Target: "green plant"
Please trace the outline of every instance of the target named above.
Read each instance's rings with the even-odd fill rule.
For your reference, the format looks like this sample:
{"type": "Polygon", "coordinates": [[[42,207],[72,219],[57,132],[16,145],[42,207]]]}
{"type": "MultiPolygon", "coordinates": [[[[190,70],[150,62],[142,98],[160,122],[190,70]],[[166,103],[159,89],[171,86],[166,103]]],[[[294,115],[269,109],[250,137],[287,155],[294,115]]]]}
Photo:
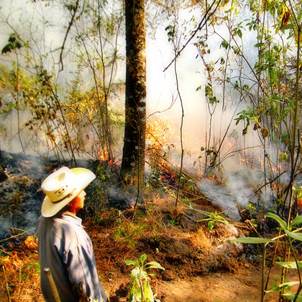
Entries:
{"type": "Polygon", "coordinates": [[[198,219],[197,222],[207,222],[208,229],[211,230],[215,228],[219,223],[225,224],[229,224],[229,223],[223,215],[217,212],[211,212],[195,209],[191,206],[189,206],[189,208],[194,210],[203,215],[205,218],[198,219]]]}
{"type": "Polygon", "coordinates": [[[296,194],[297,199],[301,199],[302,197],[302,187],[297,187],[293,186],[293,190],[296,194]]]}
{"type": "Polygon", "coordinates": [[[208,217],[200,220],[201,221],[207,221],[207,225],[209,230],[211,230],[215,228],[218,223],[226,224],[230,223],[226,220],[227,219],[220,214],[216,212],[208,212],[204,211],[204,214],[208,217]]]}
{"type": "MultiPolygon", "coordinates": [[[[298,301],[302,301],[302,297],[301,293],[302,289],[302,281],[301,274],[302,262],[298,260],[298,252],[295,244],[302,241],[302,215],[299,215],[287,222],[279,216],[273,213],[268,213],[265,217],[273,220],[278,223],[279,232],[278,235],[272,238],[252,237],[242,237],[235,240],[237,242],[245,244],[263,244],[262,275],[262,297],[261,301],[264,301],[264,295],[267,293],[276,292],[280,292],[280,297],[282,300],[298,302],[298,301]],[[280,284],[273,286],[269,291],[264,285],[264,273],[266,265],[266,250],[269,244],[274,243],[280,240],[284,240],[284,242],[287,246],[288,251],[282,261],[275,262],[277,265],[282,267],[281,279],[280,284]],[[298,280],[289,281],[285,282],[287,269],[293,269],[297,270],[297,274],[298,280]],[[299,286],[293,293],[294,286],[299,286]],[[292,255],[291,259],[286,255],[292,255]]],[[[266,284],[267,288],[269,277],[268,273],[266,284]]]]}
{"type": "Polygon", "coordinates": [[[136,239],[142,235],[146,228],[146,225],[142,224],[140,224],[136,225],[135,223],[131,222],[124,222],[124,224],[117,227],[117,228],[114,234],[114,239],[125,243],[131,248],[135,248],[137,241],[136,239]]]}
{"type": "Polygon", "coordinates": [[[131,286],[129,296],[129,302],[152,302],[159,301],[155,296],[152,290],[150,283],[150,276],[152,276],[152,273],[150,273],[150,270],[155,269],[165,270],[159,263],[155,261],[151,261],[146,263],[147,258],[147,254],[143,254],[136,259],[132,260],[125,260],[126,265],[135,267],[131,271],[131,286]]]}
{"type": "Polygon", "coordinates": [[[168,223],[173,226],[176,226],[178,222],[177,221],[177,220],[171,217],[168,217],[168,223]]]}

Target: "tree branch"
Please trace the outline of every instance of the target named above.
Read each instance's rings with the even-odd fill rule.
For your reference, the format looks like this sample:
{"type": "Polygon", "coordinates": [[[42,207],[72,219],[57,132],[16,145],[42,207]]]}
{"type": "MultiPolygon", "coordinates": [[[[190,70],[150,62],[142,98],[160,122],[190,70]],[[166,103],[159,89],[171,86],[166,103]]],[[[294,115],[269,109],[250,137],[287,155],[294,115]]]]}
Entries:
{"type": "Polygon", "coordinates": [[[176,59],[182,52],[187,46],[193,38],[194,38],[198,31],[200,31],[207,22],[211,16],[215,13],[221,1],[222,0],[214,0],[213,2],[207,10],[204,15],[202,19],[195,30],[193,32],[189,38],[179,51],[178,50],[174,57],[169,64],[165,67],[163,71],[165,72],[172,64],[176,59]],[[210,13],[210,12],[217,1],[217,4],[213,11],[210,13]]]}
{"type": "Polygon", "coordinates": [[[63,60],[63,54],[67,38],[72,26],[78,9],[80,0],[77,0],[73,9],[73,11],[70,22],[69,23],[65,34],[63,42],[61,47],[60,47],[61,49],[59,57],[59,63],[61,67],[60,67],[59,71],[63,71],[64,67],[63,60]]]}

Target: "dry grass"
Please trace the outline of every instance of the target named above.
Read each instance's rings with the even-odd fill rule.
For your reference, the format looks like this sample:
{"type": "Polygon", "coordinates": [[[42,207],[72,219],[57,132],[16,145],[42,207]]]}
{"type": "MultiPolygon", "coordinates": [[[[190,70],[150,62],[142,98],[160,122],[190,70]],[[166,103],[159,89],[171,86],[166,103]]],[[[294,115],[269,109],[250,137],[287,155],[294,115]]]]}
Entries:
{"type": "Polygon", "coordinates": [[[44,301],[40,292],[39,275],[39,269],[37,247],[34,237],[30,236],[18,246],[14,246],[12,242],[7,250],[2,249],[0,259],[0,265],[1,269],[0,276],[0,301],[15,301],[17,302],[44,301]],[[11,252],[6,251],[9,249],[11,252]]]}
{"type": "MultiPolygon", "coordinates": [[[[167,270],[160,274],[156,279],[175,280],[180,277],[188,279],[195,275],[221,270],[234,271],[238,265],[236,258],[238,251],[234,250],[233,254],[228,252],[226,258],[222,252],[216,253],[217,247],[223,245],[230,234],[225,225],[219,224],[217,228],[211,231],[207,229],[206,224],[186,220],[185,212],[186,208],[182,205],[175,209],[173,200],[158,198],[147,204],[146,208],[138,208],[135,212],[133,209],[122,212],[113,209],[98,213],[93,217],[85,219],[85,227],[91,238],[93,243],[99,275],[109,296],[114,296],[117,290],[128,286],[130,269],[125,264],[125,259],[133,259],[145,252],[148,256],[148,260],[156,260],[167,270]]],[[[11,246],[9,254],[2,253],[0,259],[1,263],[0,282],[0,301],[8,301],[8,292],[11,300],[20,302],[31,301],[43,301],[40,291],[37,246],[34,238],[28,238],[19,246],[11,246]]],[[[159,281],[153,280],[156,289],[159,281]]]]}
{"type": "Polygon", "coordinates": [[[227,246],[226,258],[220,247],[233,235],[225,224],[219,224],[216,229],[209,231],[205,223],[197,223],[190,221],[183,224],[182,220],[187,207],[182,205],[175,210],[174,200],[157,198],[144,209],[127,210],[122,213],[115,210],[103,212],[98,218],[99,223],[95,224],[92,219],[86,221],[86,227],[92,239],[96,256],[98,271],[102,274],[101,278],[109,294],[114,295],[115,291],[129,281],[129,269],[125,264],[125,259],[133,259],[145,252],[148,256],[148,260],[156,260],[167,269],[158,278],[173,279],[180,277],[189,278],[194,275],[222,269],[223,270],[234,271],[238,265],[236,257],[240,251],[235,248],[231,249],[227,246]]]}

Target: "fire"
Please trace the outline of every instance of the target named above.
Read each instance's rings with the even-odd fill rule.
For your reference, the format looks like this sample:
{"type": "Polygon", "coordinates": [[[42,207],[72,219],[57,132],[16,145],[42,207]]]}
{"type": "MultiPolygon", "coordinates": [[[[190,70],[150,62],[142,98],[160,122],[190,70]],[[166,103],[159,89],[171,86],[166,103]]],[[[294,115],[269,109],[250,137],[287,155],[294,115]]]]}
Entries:
{"type": "Polygon", "coordinates": [[[102,148],[100,147],[97,152],[97,157],[99,161],[108,161],[109,159],[109,154],[107,150],[108,149],[102,148]]]}
{"type": "Polygon", "coordinates": [[[159,119],[154,119],[147,124],[146,135],[146,154],[148,155],[151,165],[157,165],[161,166],[165,164],[165,159],[168,155],[166,150],[167,148],[169,152],[171,146],[167,144],[167,140],[169,126],[165,123],[159,119]]]}

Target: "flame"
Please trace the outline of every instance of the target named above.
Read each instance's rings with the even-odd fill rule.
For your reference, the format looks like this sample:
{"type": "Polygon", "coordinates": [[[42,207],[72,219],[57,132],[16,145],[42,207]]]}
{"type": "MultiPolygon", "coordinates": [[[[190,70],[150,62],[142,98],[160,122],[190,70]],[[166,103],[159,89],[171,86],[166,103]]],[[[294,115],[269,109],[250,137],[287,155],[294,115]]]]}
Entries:
{"type": "Polygon", "coordinates": [[[108,161],[109,159],[109,155],[107,149],[103,148],[100,147],[97,152],[97,156],[99,161],[108,161]]]}

